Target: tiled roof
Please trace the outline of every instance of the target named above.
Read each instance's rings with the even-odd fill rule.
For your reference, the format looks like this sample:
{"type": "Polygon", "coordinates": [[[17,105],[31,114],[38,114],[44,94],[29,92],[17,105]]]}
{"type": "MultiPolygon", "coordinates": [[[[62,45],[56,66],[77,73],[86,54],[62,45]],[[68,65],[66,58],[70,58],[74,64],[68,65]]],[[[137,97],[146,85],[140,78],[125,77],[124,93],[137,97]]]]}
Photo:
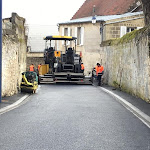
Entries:
{"type": "Polygon", "coordinates": [[[93,15],[93,7],[95,4],[95,15],[100,16],[112,15],[116,15],[126,13],[130,11],[135,8],[136,4],[136,2],[139,0],[86,0],[84,3],[75,14],[72,18],[72,19],[76,19],[81,18],[88,17],[93,15]]]}
{"type": "MultiPolygon", "coordinates": [[[[142,10],[141,12],[127,13],[120,15],[115,15],[101,16],[96,16],[96,20],[97,22],[102,21],[107,21],[115,19],[124,18],[124,17],[137,16],[140,18],[144,18],[144,16],[142,16],[140,17],[138,16],[143,14],[142,10]]],[[[72,24],[79,23],[92,22],[92,16],[88,16],[90,17],[78,18],[80,19],[75,19],[68,21],[59,23],[57,23],[61,25],[62,24],[72,24]]],[[[127,20],[126,18],[125,20],[127,20]]]]}

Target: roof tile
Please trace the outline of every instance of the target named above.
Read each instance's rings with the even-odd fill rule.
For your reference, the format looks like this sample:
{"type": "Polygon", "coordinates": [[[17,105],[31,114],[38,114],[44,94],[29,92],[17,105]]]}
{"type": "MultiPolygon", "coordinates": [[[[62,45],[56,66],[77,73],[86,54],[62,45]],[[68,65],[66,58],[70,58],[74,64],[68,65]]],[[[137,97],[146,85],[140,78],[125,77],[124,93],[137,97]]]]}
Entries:
{"type": "Polygon", "coordinates": [[[75,14],[72,18],[73,19],[82,18],[90,16],[93,16],[93,7],[95,4],[95,15],[102,16],[109,15],[113,15],[122,14],[128,12],[130,11],[128,10],[132,10],[133,6],[135,6],[135,2],[139,1],[137,0],[86,0],[84,3],[75,14]]]}

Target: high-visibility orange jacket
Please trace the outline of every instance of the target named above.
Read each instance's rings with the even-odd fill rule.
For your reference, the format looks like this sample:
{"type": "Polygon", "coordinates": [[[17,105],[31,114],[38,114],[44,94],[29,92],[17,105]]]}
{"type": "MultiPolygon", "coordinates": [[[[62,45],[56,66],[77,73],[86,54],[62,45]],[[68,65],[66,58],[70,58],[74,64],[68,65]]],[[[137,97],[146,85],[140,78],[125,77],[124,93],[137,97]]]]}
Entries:
{"type": "Polygon", "coordinates": [[[38,72],[40,69],[41,65],[38,65],[38,72]]]}
{"type": "Polygon", "coordinates": [[[104,67],[102,65],[100,71],[101,72],[105,71],[104,70],[104,67]]]}
{"type": "Polygon", "coordinates": [[[98,65],[97,67],[96,65],[95,70],[97,70],[98,65]]]}
{"type": "Polygon", "coordinates": [[[30,71],[34,71],[34,65],[30,65],[30,71]]]}
{"type": "Polygon", "coordinates": [[[81,64],[81,70],[84,70],[84,66],[85,65],[81,64]]]}
{"type": "Polygon", "coordinates": [[[102,73],[104,71],[104,67],[102,66],[97,66],[96,69],[96,75],[98,75],[98,73],[102,73]]]}

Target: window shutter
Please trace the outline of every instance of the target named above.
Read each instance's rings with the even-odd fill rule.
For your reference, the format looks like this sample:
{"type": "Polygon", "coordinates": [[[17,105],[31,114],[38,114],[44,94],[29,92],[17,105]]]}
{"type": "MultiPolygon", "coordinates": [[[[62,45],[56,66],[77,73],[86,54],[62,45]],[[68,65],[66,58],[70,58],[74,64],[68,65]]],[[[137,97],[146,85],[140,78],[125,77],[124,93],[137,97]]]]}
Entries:
{"type": "Polygon", "coordinates": [[[64,36],[64,28],[62,28],[62,36],[64,36]]]}
{"type": "MultiPolygon", "coordinates": [[[[70,36],[70,27],[68,27],[68,36],[70,36]]],[[[70,45],[70,41],[68,41],[67,45],[70,45]]]]}
{"type": "Polygon", "coordinates": [[[137,31],[138,30],[142,28],[144,27],[137,27],[137,31]]]}
{"type": "Polygon", "coordinates": [[[81,27],[81,45],[85,44],[84,43],[84,27],[81,27]]]}
{"type": "Polygon", "coordinates": [[[121,26],[120,29],[120,37],[124,36],[127,32],[127,27],[125,26],[121,26]]]}
{"type": "Polygon", "coordinates": [[[70,36],[70,27],[68,27],[68,36],[70,36]]]}
{"type": "Polygon", "coordinates": [[[77,35],[77,27],[75,27],[75,37],[78,38],[77,35]]]}
{"type": "MultiPolygon", "coordinates": [[[[64,36],[64,28],[62,28],[62,36],[64,36]]],[[[64,41],[62,39],[62,45],[64,45],[64,41]]]]}

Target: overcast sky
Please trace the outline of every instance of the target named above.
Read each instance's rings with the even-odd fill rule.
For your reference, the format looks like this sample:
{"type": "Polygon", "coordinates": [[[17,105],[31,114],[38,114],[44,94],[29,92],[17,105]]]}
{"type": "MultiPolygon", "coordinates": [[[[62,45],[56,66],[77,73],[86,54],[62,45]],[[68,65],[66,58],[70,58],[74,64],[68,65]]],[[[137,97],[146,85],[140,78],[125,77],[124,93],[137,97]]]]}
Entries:
{"type": "Polygon", "coordinates": [[[3,0],[3,15],[2,13],[3,18],[7,18],[10,17],[12,12],[16,12],[19,16],[26,18],[27,24],[54,25],[55,25],[59,22],[67,21],[71,19],[71,18],[75,13],[81,6],[84,2],[86,0],[3,0]]]}
{"type": "Polygon", "coordinates": [[[3,18],[7,18],[11,17],[11,12],[15,12],[20,16],[26,19],[26,25],[27,23],[29,28],[28,39],[28,46],[31,46],[31,51],[43,51],[45,47],[45,43],[43,39],[43,37],[50,35],[55,35],[59,34],[58,31],[57,23],[58,23],[70,20],[72,17],[82,5],[83,4],[85,0],[3,0],[3,4],[2,13],[3,18]]]}

